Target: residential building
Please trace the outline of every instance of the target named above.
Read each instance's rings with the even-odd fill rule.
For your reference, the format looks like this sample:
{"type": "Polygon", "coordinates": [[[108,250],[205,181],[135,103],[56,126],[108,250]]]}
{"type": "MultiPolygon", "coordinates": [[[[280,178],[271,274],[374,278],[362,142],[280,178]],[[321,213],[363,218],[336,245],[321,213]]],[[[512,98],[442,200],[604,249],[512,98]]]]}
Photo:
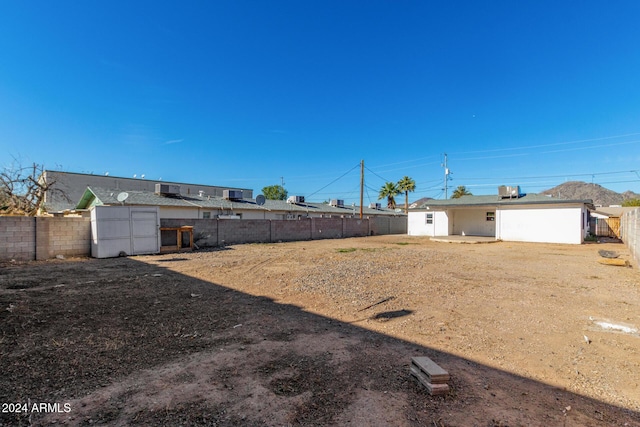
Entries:
{"type": "Polygon", "coordinates": [[[224,187],[198,184],[190,184],[140,178],[127,178],[111,176],[107,174],[101,175],[45,170],[39,179],[53,184],[51,190],[45,193],[45,210],[50,213],[60,212],[74,209],[88,187],[107,188],[118,193],[125,191],[139,191],[154,192],[156,183],[179,186],[181,194],[187,197],[200,194],[222,197],[225,190],[234,190],[241,191],[244,198],[253,198],[253,190],[249,189],[224,187]]]}
{"type": "Polygon", "coordinates": [[[411,209],[408,215],[408,235],[447,236],[453,235],[494,237],[498,240],[509,241],[581,244],[588,233],[589,225],[589,209],[594,209],[591,200],[572,200],[555,198],[537,194],[520,194],[518,187],[510,187],[516,189],[513,194],[506,194],[474,196],[464,196],[457,199],[429,200],[411,209]]]}

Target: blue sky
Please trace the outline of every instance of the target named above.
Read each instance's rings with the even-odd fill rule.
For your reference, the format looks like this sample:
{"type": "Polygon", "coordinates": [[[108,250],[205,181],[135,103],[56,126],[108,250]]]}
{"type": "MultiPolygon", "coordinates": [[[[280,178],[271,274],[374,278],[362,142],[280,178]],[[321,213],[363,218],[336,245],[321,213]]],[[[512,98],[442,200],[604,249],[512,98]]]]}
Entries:
{"type": "Polygon", "coordinates": [[[337,197],[349,203],[359,201],[360,160],[365,162],[365,203],[375,202],[381,185],[408,175],[416,181],[417,191],[410,198],[443,197],[443,153],[447,153],[451,174],[450,189],[463,184],[475,194],[495,194],[499,185],[520,185],[524,192],[538,192],[569,180],[594,182],[617,191],[640,191],[640,25],[640,2],[534,1],[329,1],[231,0],[198,2],[44,1],[0,2],[0,165],[37,162],[50,169],[150,179],[249,188],[257,195],[262,187],[283,182],[290,195],[303,195],[313,202],[337,197]]]}

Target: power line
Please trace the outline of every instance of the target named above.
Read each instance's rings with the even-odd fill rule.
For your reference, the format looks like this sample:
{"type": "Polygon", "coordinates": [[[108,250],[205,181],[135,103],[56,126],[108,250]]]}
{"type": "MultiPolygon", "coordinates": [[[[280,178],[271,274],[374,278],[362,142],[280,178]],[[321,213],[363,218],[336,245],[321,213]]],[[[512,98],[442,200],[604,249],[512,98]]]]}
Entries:
{"type": "MultiPolygon", "coordinates": [[[[379,171],[379,173],[394,172],[400,170],[404,170],[421,167],[438,164],[442,162],[440,161],[432,161],[434,162],[422,163],[410,166],[406,166],[401,168],[388,169],[379,171]]],[[[398,164],[401,163],[409,163],[417,161],[419,159],[415,159],[413,160],[409,160],[409,161],[393,163],[392,165],[398,164]]],[[[390,165],[381,165],[381,167],[388,166],[390,165]]],[[[429,156],[432,157],[434,156],[429,156]]]]}
{"type": "MultiPolygon", "coordinates": [[[[640,135],[640,133],[633,133],[603,137],[553,143],[522,146],[511,146],[503,148],[480,150],[465,151],[449,153],[454,155],[480,153],[486,153],[523,150],[537,148],[550,147],[566,145],[579,144],[590,142],[608,140],[640,135]]],[[[631,144],[640,142],[639,140],[616,142],[609,144],[592,145],[561,150],[549,150],[536,153],[521,153],[492,156],[471,157],[465,158],[456,158],[455,161],[476,160],[482,160],[498,158],[520,157],[527,156],[534,154],[545,154],[557,152],[573,151],[597,148],[631,144]]],[[[405,163],[409,163],[434,157],[434,155],[420,158],[379,165],[375,168],[383,168],[387,166],[392,166],[405,163]]],[[[411,166],[407,168],[412,168],[440,163],[441,162],[433,162],[411,166]]],[[[382,170],[380,173],[398,170],[407,169],[406,167],[401,169],[382,170]]]]}
{"type": "MultiPolygon", "coordinates": [[[[542,148],[564,146],[617,139],[640,135],[640,132],[610,136],[552,143],[514,146],[513,144],[508,147],[478,150],[464,151],[453,152],[449,151],[450,156],[481,153],[496,153],[505,152],[506,154],[457,158],[453,157],[454,161],[486,160],[491,159],[521,157],[544,154],[573,151],[640,143],[640,140],[626,141],[592,145],[556,150],[550,150],[540,151],[533,153],[512,153],[515,151],[542,148]]],[[[376,165],[373,169],[369,167],[366,168],[370,173],[387,182],[389,181],[380,174],[440,164],[440,161],[434,161],[416,164],[411,164],[423,160],[437,158],[436,154],[412,159],[376,165]],[[401,168],[384,169],[384,168],[399,165],[408,165],[401,168]]],[[[309,180],[332,176],[328,174],[289,176],[289,180],[309,180]]],[[[267,179],[263,177],[257,177],[253,178],[231,178],[227,181],[243,182],[241,181],[253,181],[267,179]]],[[[348,173],[357,168],[354,166],[348,173]]],[[[329,185],[341,178],[339,178],[327,185],[329,185]]],[[[463,179],[457,177],[457,180],[463,179]]]]}
{"type": "Polygon", "coordinates": [[[374,175],[381,179],[386,183],[387,182],[389,182],[389,180],[381,176],[375,172],[371,170],[367,167],[365,165],[365,169],[370,172],[374,175]]]}
{"type": "Polygon", "coordinates": [[[505,180],[520,179],[530,179],[551,178],[555,178],[571,176],[577,177],[580,176],[586,176],[609,175],[627,173],[637,173],[637,170],[626,170],[622,171],[597,172],[587,173],[568,174],[552,175],[529,176],[513,177],[492,177],[488,178],[474,177],[469,177],[457,178],[460,180],[474,180],[501,179],[505,180]]]}
{"type": "Polygon", "coordinates": [[[358,163],[357,165],[339,177],[332,181],[328,184],[316,191],[308,195],[307,197],[311,197],[312,196],[331,185],[339,180],[351,172],[355,169],[361,166],[358,163]]]}
{"type": "Polygon", "coordinates": [[[463,158],[456,158],[455,160],[459,161],[476,160],[482,160],[503,158],[522,157],[528,156],[554,153],[576,151],[592,149],[597,148],[609,147],[632,144],[636,143],[640,143],[640,140],[635,140],[633,141],[629,141],[607,144],[593,145],[563,149],[542,151],[535,153],[526,153],[508,154],[492,156],[471,157],[463,158]]]}
{"type": "Polygon", "coordinates": [[[479,153],[490,152],[509,151],[513,151],[525,149],[548,147],[555,146],[575,144],[587,142],[597,141],[627,137],[632,136],[636,136],[640,135],[640,131],[639,133],[634,133],[595,138],[563,142],[545,144],[541,144],[528,146],[510,147],[495,149],[479,150],[459,152],[452,154],[464,154],[479,153]]]}

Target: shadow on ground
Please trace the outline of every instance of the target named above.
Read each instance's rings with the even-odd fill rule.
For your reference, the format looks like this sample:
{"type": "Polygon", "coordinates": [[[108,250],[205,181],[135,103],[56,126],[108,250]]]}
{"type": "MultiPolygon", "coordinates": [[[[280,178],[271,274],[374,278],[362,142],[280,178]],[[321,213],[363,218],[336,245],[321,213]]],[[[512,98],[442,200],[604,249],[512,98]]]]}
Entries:
{"type": "MultiPolygon", "coordinates": [[[[565,426],[640,425],[640,414],[448,354],[310,313],[260,297],[251,296],[148,264],[144,257],[32,263],[0,270],[0,363],[4,370],[0,380],[0,403],[7,404],[0,415],[0,425],[160,425],[271,426],[279,425],[448,426],[565,426]],[[408,374],[412,356],[427,356],[451,373],[450,394],[432,398],[408,374]]],[[[378,313],[374,317],[390,321],[412,313],[404,310],[378,313]]]]}

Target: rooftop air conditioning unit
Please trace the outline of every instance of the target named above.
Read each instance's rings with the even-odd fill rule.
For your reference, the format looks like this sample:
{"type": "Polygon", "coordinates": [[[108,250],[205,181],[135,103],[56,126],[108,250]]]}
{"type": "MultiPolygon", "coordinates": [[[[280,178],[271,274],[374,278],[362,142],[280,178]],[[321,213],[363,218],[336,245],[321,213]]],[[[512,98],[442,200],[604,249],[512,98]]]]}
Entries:
{"type": "Polygon", "coordinates": [[[381,210],[381,203],[370,203],[369,208],[372,209],[381,210]]]}
{"type": "Polygon", "coordinates": [[[337,199],[333,199],[331,200],[330,201],[330,206],[337,207],[344,207],[344,200],[337,199]]]}
{"type": "Polygon", "coordinates": [[[156,194],[167,195],[171,195],[175,196],[180,194],[180,186],[178,185],[156,183],[155,186],[155,192],[156,194]]]}
{"type": "Polygon", "coordinates": [[[223,190],[223,197],[224,199],[233,200],[240,200],[243,198],[243,194],[241,190],[236,190],[227,189],[223,190]]]}
{"type": "Polygon", "coordinates": [[[498,193],[501,199],[502,198],[518,198],[520,195],[519,186],[499,186],[498,189],[498,193]]]}
{"type": "Polygon", "coordinates": [[[304,196],[291,196],[287,198],[287,203],[293,204],[304,203],[305,201],[305,200],[304,196]]]}

